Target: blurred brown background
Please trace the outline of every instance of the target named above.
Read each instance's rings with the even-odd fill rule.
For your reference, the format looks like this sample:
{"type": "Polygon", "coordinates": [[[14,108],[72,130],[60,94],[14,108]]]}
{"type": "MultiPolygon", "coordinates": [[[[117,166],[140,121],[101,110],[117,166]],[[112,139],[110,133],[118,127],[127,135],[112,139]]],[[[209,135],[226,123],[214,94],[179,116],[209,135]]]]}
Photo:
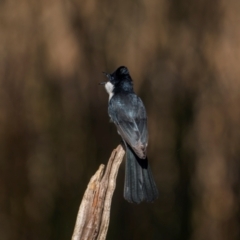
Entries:
{"type": "Polygon", "coordinates": [[[227,240],[240,239],[240,217],[239,213],[240,193],[240,52],[240,0],[218,0],[180,1],[174,0],[114,1],[80,0],[60,1],[0,0],[0,7],[0,240],[70,239],[79,205],[88,181],[101,163],[106,163],[111,152],[121,141],[113,124],[109,123],[107,112],[108,97],[103,87],[97,84],[105,79],[101,71],[112,72],[120,65],[128,66],[134,82],[136,91],[144,101],[148,112],[150,137],[148,154],[160,194],[159,200],[152,204],[129,205],[123,198],[124,163],[120,170],[112,207],[108,239],[121,240],[227,240]]]}

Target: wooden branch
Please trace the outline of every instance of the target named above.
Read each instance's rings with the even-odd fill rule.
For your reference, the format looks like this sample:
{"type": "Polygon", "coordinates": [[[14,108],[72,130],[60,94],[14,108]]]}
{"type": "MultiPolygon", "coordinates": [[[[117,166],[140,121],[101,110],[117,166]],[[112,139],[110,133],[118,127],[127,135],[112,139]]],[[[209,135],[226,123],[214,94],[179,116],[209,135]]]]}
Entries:
{"type": "Polygon", "coordinates": [[[124,156],[125,151],[120,144],[112,153],[108,162],[106,170],[104,176],[103,175],[105,166],[102,163],[97,171],[92,177],[85,192],[81,203],[79,209],[72,238],[72,240],[102,240],[106,239],[110,218],[111,203],[113,194],[115,189],[118,170],[124,156]]]}

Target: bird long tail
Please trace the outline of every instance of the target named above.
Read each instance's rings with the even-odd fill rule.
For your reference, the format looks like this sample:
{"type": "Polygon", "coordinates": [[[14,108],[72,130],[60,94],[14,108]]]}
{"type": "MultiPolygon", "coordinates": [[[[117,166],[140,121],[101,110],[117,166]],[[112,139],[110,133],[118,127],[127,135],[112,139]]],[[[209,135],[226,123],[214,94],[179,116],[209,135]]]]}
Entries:
{"type": "Polygon", "coordinates": [[[158,190],[151,171],[147,158],[145,159],[140,159],[133,151],[130,147],[129,145],[125,145],[126,147],[126,157],[125,178],[124,193],[124,197],[127,201],[135,203],[139,203],[143,201],[149,202],[153,202],[154,200],[158,198],[158,190]]]}

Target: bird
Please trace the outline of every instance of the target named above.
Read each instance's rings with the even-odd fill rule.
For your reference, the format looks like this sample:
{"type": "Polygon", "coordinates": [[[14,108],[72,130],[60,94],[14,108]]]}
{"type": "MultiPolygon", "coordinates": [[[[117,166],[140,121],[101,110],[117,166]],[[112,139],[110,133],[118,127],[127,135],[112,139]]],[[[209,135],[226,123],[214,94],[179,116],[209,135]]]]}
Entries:
{"type": "Polygon", "coordinates": [[[133,82],[129,72],[128,68],[124,66],[120,66],[111,74],[104,72],[108,80],[107,82],[101,82],[100,84],[105,86],[106,91],[109,95],[108,108],[108,114],[111,121],[115,124],[118,133],[121,137],[125,147],[126,153],[125,173],[124,194],[124,198],[129,202],[138,204],[144,201],[148,202],[152,202],[158,198],[159,193],[151,171],[147,156],[148,137],[147,120],[147,115],[145,107],[140,97],[135,94],[133,87],[133,82]]]}

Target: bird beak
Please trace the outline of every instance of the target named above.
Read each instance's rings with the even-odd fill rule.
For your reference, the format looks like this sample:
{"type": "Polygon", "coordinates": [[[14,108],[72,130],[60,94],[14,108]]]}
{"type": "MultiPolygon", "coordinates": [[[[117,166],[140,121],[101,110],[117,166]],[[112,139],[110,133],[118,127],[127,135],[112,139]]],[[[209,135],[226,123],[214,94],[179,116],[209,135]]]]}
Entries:
{"type": "Polygon", "coordinates": [[[101,72],[104,74],[105,74],[108,79],[112,78],[111,77],[111,75],[105,72],[101,72]]]}
{"type": "MultiPolygon", "coordinates": [[[[103,75],[104,73],[109,80],[111,76],[109,76],[111,75],[105,72],[103,72],[102,71],[103,75]]],[[[98,84],[100,85],[104,85],[108,82],[102,82],[100,83],[98,84]]]]}
{"type": "Polygon", "coordinates": [[[107,82],[103,82],[99,83],[99,85],[105,85],[106,83],[107,82]]]}

